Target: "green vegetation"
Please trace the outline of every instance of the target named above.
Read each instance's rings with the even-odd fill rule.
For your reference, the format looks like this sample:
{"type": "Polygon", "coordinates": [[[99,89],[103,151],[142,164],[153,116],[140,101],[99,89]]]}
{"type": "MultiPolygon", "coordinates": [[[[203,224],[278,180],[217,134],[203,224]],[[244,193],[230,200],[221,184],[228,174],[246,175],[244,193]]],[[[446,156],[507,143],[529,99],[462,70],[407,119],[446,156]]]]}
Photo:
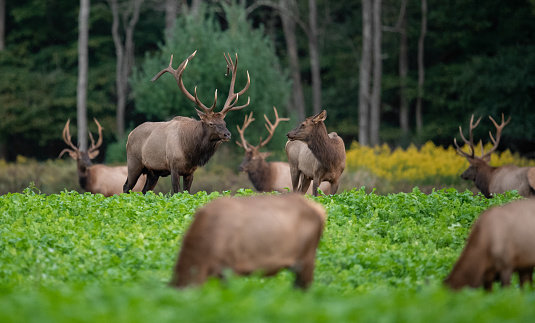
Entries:
{"type": "MultiPolygon", "coordinates": [[[[412,192],[386,195],[368,194],[364,189],[348,191],[336,196],[321,196],[315,199],[328,211],[328,221],[318,250],[314,284],[307,293],[292,289],[293,275],[287,270],[272,278],[229,276],[226,282],[213,280],[201,287],[179,291],[167,287],[182,237],[196,209],[211,200],[232,192],[165,195],[161,194],[125,194],[108,198],[98,195],[67,192],[51,195],[39,194],[35,189],[29,188],[22,192],[0,196],[0,322],[169,322],[173,321],[218,322],[310,322],[369,321],[388,322],[478,322],[531,321],[535,311],[532,305],[535,295],[531,290],[521,290],[517,287],[486,293],[481,290],[464,290],[456,294],[442,287],[441,283],[461,251],[473,220],[486,208],[520,198],[516,193],[508,193],[489,200],[469,191],[459,192],[454,189],[441,190],[425,195],[416,188],[412,192]]],[[[239,190],[234,194],[241,196],[255,194],[249,190],[239,190]]]]}

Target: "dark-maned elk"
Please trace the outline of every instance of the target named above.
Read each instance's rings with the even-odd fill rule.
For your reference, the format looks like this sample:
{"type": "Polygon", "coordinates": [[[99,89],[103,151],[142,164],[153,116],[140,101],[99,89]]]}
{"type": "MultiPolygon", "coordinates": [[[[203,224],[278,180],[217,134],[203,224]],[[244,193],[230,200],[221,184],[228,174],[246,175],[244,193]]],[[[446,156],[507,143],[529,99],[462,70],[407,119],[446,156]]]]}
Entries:
{"type": "Polygon", "coordinates": [[[178,116],[167,122],[146,122],[138,126],[129,134],[126,147],[127,153],[128,178],[124,186],[124,192],[128,192],[135,185],[140,174],[147,174],[147,181],[143,189],[143,193],[153,189],[160,177],[171,175],[173,193],[180,192],[180,177],[183,176],[183,187],[185,192],[190,190],[195,170],[200,166],[205,165],[222,142],[230,140],[231,134],[227,128],[224,119],[228,111],[239,110],[249,105],[250,100],[244,105],[236,106],[238,99],[249,87],[251,80],[247,71],[247,83],[241,91],[234,93],[234,87],[238,63],[238,55],[233,63],[230,55],[224,57],[227,63],[227,76],[229,71],[232,73],[228,97],[221,112],[214,112],[217,100],[217,89],[213,105],[209,109],[198,99],[196,88],[194,97],[187,91],[183,83],[182,76],[187,64],[194,56],[196,51],[184,60],[176,70],[172,68],[172,56],[168,67],[159,72],[151,81],[155,81],[166,72],[172,73],[180,89],[187,98],[195,103],[200,110],[196,109],[200,121],[192,118],[178,116]]]}
{"type": "MultiPolygon", "coordinates": [[[[290,174],[290,165],[286,162],[277,161],[267,162],[266,158],[272,153],[268,152],[260,152],[260,148],[264,147],[271,139],[275,129],[278,125],[280,121],[286,121],[290,119],[286,118],[279,118],[276,108],[274,107],[276,120],[273,125],[269,120],[265,114],[264,117],[266,121],[265,125],[270,135],[263,141],[260,138],[260,142],[256,147],[247,142],[244,135],[245,130],[254,119],[252,111],[249,116],[245,116],[244,124],[241,129],[236,126],[241,138],[241,142],[235,141],[239,146],[245,149],[245,154],[242,162],[239,166],[239,172],[247,172],[250,180],[257,191],[262,192],[278,191],[279,193],[288,192],[287,188],[291,188],[292,184],[290,174]]],[[[322,191],[330,190],[330,186],[326,181],[319,186],[322,191]]],[[[311,189],[306,193],[312,193],[311,189]]]]}
{"type": "Polygon", "coordinates": [[[497,149],[503,128],[510,122],[511,117],[505,122],[503,113],[501,125],[498,125],[493,118],[488,116],[497,130],[495,139],[490,131],[489,133],[493,146],[488,152],[484,152],[482,143],[480,140],[481,156],[475,156],[475,151],[473,139],[473,129],[477,127],[481,119],[481,116],[474,125],[473,121],[474,117],[473,114],[470,121],[469,136],[469,141],[464,137],[461,126],[459,130],[462,139],[470,148],[470,153],[464,152],[457,143],[456,139],[453,140],[459,155],[466,157],[470,165],[467,170],[462,173],[461,178],[467,180],[473,180],[476,186],[487,198],[491,198],[493,194],[501,194],[510,190],[517,190],[519,194],[525,197],[535,196],[535,167],[519,167],[515,165],[506,165],[499,167],[493,167],[489,165],[491,154],[497,149]]]}
{"type": "Polygon", "coordinates": [[[287,136],[289,140],[286,145],[286,150],[290,166],[293,191],[298,191],[302,194],[307,191],[311,180],[313,180],[313,191],[314,197],[318,195],[317,188],[321,182],[326,181],[330,183],[331,187],[329,194],[335,194],[338,188],[338,180],[345,168],[346,155],[343,141],[334,131],[328,134],[324,122],[327,112],[324,110],[316,115],[308,118],[297,127],[289,132],[287,136]],[[310,151],[304,149],[304,142],[310,151]]]}
{"type": "MultiPolygon", "coordinates": [[[[97,157],[99,153],[98,149],[102,144],[103,140],[102,135],[102,128],[96,118],[94,120],[98,127],[99,138],[96,145],[91,133],[89,133],[91,145],[87,151],[80,151],[72,142],[71,136],[69,128],[70,124],[70,118],[66,124],[63,131],[63,141],[73,149],[66,148],[59,155],[60,158],[64,153],[68,153],[71,157],[77,161],[77,167],[79,182],[82,189],[88,192],[95,194],[100,193],[107,197],[119,194],[123,192],[123,184],[128,172],[126,166],[115,166],[113,167],[100,164],[93,165],[90,160],[97,157]]],[[[133,191],[141,191],[142,187],[145,182],[145,175],[134,188],[133,191]]]]}
{"type": "Polygon", "coordinates": [[[477,288],[482,286],[487,290],[491,290],[493,282],[497,280],[501,281],[502,286],[509,286],[513,272],[518,272],[521,286],[525,283],[532,284],[533,269],[535,265],[535,199],[526,199],[512,202],[503,206],[493,207],[483,212],[474,223],[466,244],[460,256],[449,275],[444,281],[446,285],[455,290],[465,287],[477,288]]]}
{"type": "Polygon", "coordinates": [[[285,194],[283,195],[261,195],[250,197],[224,197],[211,202],[197,211],[193,221],[183,239],[182,245],[170,284],[174,287],[184,287],[194,284],[202,284],[209,276],[223,278],[223,271],[229,269],[238,275],[247,275],[257,271],[267,276],[275,275],[280,269],[290,269],[296,273],[295,286],[306,289],[312,283],[316,250],[321,236],[326,217],[325,211],[321,205],[296,194],[285,194]]]}

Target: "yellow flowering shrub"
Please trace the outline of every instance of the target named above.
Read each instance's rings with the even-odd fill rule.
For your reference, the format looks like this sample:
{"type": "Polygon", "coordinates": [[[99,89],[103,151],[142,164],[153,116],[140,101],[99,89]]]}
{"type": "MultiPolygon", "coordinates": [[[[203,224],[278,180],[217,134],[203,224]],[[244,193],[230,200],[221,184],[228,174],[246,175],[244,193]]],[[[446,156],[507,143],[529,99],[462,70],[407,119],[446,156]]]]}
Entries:
{"type": "MultiPolygon", "coordinates": [[[[355,171],[363,169],[367,170],[379,177],[390,181],[433,182],[437,179],[452,178],[457,178],[469,165],[465,157],[458,155],[454,146],[444,148],[428,141],[419,149],[412,144],[406,149],[397,148],[393,150],[387,145],[372,147],[362,146],[356,142],[353,142],[350,149],[346,152],[347,156],[346,164],[349,171],[355,171]]],[[[501,166],[507,164],[514,164],[518,166],[535,166],[535,161],[524,158],[507,150],[501,153],[493,153],[491,160],[491,166],[501,166]]],[[[493,146],[489,143],[483,148],[486,152],[493,146]]],[[[479,145],[476,149],[476,156],[482,155],[479,145]]],[[[461,147],[465,151],[469,151],[468,147],[461,147]]]]}

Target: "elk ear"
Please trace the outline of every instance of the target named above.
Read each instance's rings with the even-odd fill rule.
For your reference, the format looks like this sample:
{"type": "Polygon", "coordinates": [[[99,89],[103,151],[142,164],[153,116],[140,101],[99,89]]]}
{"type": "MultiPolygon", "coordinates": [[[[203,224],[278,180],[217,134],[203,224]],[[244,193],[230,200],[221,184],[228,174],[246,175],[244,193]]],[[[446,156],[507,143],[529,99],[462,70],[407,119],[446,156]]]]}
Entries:
{"type": "Polygon", "coordinates": [[[197,109],[195,109],[200,119],[203,120],[203,119],[205,115],[206,114],[197,109]]]}
{"type": "Polygon", "coordinates": [[[262,152],[261,151],[260,156],[262,159],[266,159],[267,157],[271,155],[271,152],[262,152]]]}
{"type": "Polygon", "coordinates": [[[326,110],[324,110],[318,114],[315,116],[314,116],[312,121],[315,123],[317,123],[321,121],[324,121],[326,118],[326,114],[327,114],[326,110]]]}
{"type": "Polygon", "coordinates": [[[99,150],[94,150],[90,152],[89,151],[88,156],[91,160],[92,159],[96,158],[99,154],[99,150]]]}

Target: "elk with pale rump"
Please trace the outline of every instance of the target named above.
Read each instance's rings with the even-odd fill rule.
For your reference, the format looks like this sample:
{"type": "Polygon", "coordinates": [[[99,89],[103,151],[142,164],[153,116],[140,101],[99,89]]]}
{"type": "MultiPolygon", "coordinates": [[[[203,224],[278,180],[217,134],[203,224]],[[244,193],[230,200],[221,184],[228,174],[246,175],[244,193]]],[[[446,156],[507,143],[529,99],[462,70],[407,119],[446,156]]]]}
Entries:
{"type": "Polygon", "coordinates": [[[345,168],[346,155],[343,141],[334,131],[328,134],[324,122],[327,112],[324,110],[319,114],[309,117],[296,128],[288,132],[287,136],[289,140],[286,144],[286,150],[290,168],[293,191],[298,191],[303,195],[307,190],[313,180],[313,192],[314,196],[318,195],[317,189],[322,181],[326,181],[330,183],[331,187],[328,194],[335,194],[338,188],[338,180],[345,168]]]}
{"type": "Polygon", "coordinates": [[[275,275],[280,269],[291,269],[296,275],[294,286],[305,289],[312,283],[316,250],[321,236],[326,217],[326,213],[321,205],[296,194],[285,194],[283,195],[261,195],[249,197],[225,197],[217,199],[198,210],[190,227],[184,236],[181,248],[170,285],[174,287],[185,287],[189,285],[204,283],[209,276],[223,278],[223,271],[228,269],[239,275],[248,275],[257,271],[267,276],[275,275]]]}
{"type": "MultiPolygon", "coordinates": [[[[90,160],[97,157],[99,153],[98,148],[103,144],[102,132],[102,128],[95,117],[94,120],[98,127],[99,138],[96,145],[91,133],[89,133],[91,145],[87,151],[80,151],[72,142],[70,131],[70,118],[67,122],[63,130],[63,141],[72,148],[66,148],[60,153],[59,158],[65,153],[68,153],[73,159],[77,161],[77,168],[80,187],[84,190],[95,194],[100,193],[107,197],[114,195],[118,195],[123,192],[123,184],[128,172],[126,166],[108,166],[100,164],[93,165],[90,160]]],[[[143,176],[133,190],[140,192],[145,182],[145,176],[143,176]]]]}
{"type": "Polygon", "coordinates": [[[493,207],[483,212],[474,223],[466,244],[459,258],[444,283],[451,288],[456,290],[465,287],[477,288],[482,286],[487,290],[491,290],[493,282],[497,279],[501,281],[502,286],[510,286],[512,272],[518,272],[521,286],[525,283],[532,284],[533,269],[535,265],[535,199],[527,199],[512,202],[503,206],[493,207]]]}
{"type": "MultiPolygon", "coordinates": [[[[265,114],[264,117],[266,121],[265,125],[270,135],[263,141],[260,137],[260,142],[256,147],[247,142],[244,136],[245,130],[254,119],[252,111],[249,116],[246,115],[242,128],[236,126],[241,138],[241,143],[238,141],[235,142],[246,151],[242,162],[239,166],[239,172],[247,172],[250,180],[257,191],[262,192],[278,191],[282,193],[288,191],[287,188],[291,188],[290,167],[287,162],[276,161],[268,162],[265,159],[272,153],[268,152],[260,152],[259,150],[269,142],[273,136],[274,132],[280,121],[286,121],[290,119],[286,118],[279,118],[276,108],[274,106],[275,118],[275,122],[271,123],[265,114]]],[[[322,183],[319,188],[323,191],[330,189],[329,183],[322,183]]],[[[308,193],[313,192],[309,189],[308,193]]]]}
{"type": "Polygon", "coordinates": [[[490,115],[489,118],[497,129],[496,138],[494,138],[489,130],[489,133],[493,146],[488,152],[484,152],[482,143],[480,140],[481,152],[481,156],[475,156],[475,151],[473,139],[473,131],[478,125],[481,119],[481,116],[474,125],[473,121],[474,117],[473,114],[470,121],[469,136],[469,141],[464,137],[461,126],[459,130],[462,139],[470,148],[470,153],[464,152],[457,143],[456,138],[454,141],[458,154],[466,158],[470,165],[461,175],[462,179],[474,181],[475,185],[487,198],[491,198],[493,194],[501,194],[507,191],[513,190],[517,190],[519,194],[525,197],[535,196],[535,167],[519,167],[515,165],[506,165],[499,167],[493,167],[489,165],[491,154],[497,149],[503,128],[511,121],[510,116],[507,121],[504,121],[504,116],[502,113],[502,121],[499,126],[490,115]]]}
{"type": "Polygon", "coordinates": [[[188,62],[196,55],[196,51],[184,60],[176,70],[172,68],[172,56],[168,67],[159,72],[151,81],[155,81],[166,72],[172,73],[180,89],[187,98],[195,103],[200,110],[196,109],[200,121],[192,118],[178,116],[167,122],[146,122],[138,126],[129,134],[126,147],[127,153],[128,177],[123,189],[125,193],[133,188],[141,174],[147,174],[147,182],[143,189],[143,194],[154,188],[159,178],[171,175],[173,193],[180,192],[180,179],[182,175],[184,191],[190,191],[194,173],[197,168],[206,164],[222,142],[230,140],[231,134],[227,128],[224,119],[227,112],[241,109],[249,106],[250,100],[244,105],[236,106],[239,98],[249,87],[251,80],[247,71],[247,83],[241,91],[234,93],[234,87],[238,63],[238,55],[233,63],[230,55],[224,57],[227,63],[227,76],[229,71],[232,75],[228,97],[221,112],[214,113],[217,100],[217,89],[213,105],[208,109],[197,97],[196,87],[193,96],[187,91],[183,83],[182,76],[188,62]]]}

